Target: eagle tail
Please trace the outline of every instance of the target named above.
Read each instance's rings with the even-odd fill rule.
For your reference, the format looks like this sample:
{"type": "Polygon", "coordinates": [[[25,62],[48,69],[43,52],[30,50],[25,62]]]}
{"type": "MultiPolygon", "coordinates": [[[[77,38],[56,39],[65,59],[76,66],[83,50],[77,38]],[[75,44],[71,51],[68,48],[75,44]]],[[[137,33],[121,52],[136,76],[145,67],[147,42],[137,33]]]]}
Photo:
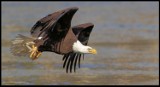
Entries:
{"type": "Polygon", "coordinates": [[[10,49],[12,54],[16,56],[27,56],[31,53],[28,51],[30,51],[28,47],[27,48],[27,43],[34,43],[33,40],[35,39],[19,34],[18,35],[18,36],[10,42],[13,42],[11,44],[11,48],[10,49]]]}

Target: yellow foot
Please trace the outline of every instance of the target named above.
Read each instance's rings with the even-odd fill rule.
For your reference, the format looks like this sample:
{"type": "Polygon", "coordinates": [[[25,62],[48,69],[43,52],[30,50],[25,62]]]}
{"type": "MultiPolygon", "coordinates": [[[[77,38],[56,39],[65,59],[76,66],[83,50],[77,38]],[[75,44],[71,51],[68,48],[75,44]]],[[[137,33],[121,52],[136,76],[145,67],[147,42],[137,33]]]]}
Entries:
{"type": "Polygon", "coordinates": [[[32,45],[32,50],[29,52],[31,52],[30,57],[32,60],[37,59],[41,54],[41,52],[37,50],[39,49],[34,45],[32,45]]]}
{"type": "Polygon", "coordinates": [[[42,53],[40,52],[38,52],[36,56],[37,59],[42,53]]]}

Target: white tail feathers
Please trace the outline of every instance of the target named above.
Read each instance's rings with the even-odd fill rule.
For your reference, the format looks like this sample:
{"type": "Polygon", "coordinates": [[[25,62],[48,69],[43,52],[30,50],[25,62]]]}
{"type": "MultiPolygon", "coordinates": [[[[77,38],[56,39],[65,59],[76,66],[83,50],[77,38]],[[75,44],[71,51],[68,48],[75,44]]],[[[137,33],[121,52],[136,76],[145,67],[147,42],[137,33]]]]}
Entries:
{"type": "Polygon", "coordinates": [[[16,38],[12,40],[11,48],[10,49],[12,54],[13,52],[13,55],[18,56],[28,56],[29,54],[29,50],[26,45],[26,43],[31,42],[33,43],[33,40],[35,39],[27,37],[19,34],[16,38]]]}

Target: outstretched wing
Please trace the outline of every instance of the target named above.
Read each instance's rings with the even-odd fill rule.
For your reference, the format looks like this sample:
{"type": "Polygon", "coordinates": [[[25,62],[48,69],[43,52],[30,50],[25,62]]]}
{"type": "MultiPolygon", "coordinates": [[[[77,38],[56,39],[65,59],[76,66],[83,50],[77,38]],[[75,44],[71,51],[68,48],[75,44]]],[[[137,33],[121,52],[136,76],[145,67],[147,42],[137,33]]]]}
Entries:
{"type": "Polygon", "coordinates": [[[90,23],[86,23],[84,24],[83,24],[73,27],[73,31],[75,35],[76,35],[78,39],[83,45],[87,45],[88,43],[89,37],[92,30],[94,26],[94,24],[90,23]]]}
{"type": "Polygon", "coordinates": [[[30,31],[32,36],[37,38],[40,37],[41,37],[41,39],[37,41],[35,41],[37,46],[39,46],[39,50],[42,51],[56,51],[58,47],[56,47],[61,45],[57,45],[61,42],[68,32],[69,29],[71,25],[71,21],[73,16],[78,9],[77,7],[72,7],[70,8],[69,8],[59,11],[53,13],[41,19],[32,27],[31,31],[30,31]]]}
{"type": "MultiPolygon", "coordinates": [[[[83,24],[72,27],[72,29],[74,33],[78,39],[83,45],[87,45],[91,31],[93,30],[91,29],[95,26],[91,23],[86,23],[84,24],[83,24]]],[[[69,68],[71,73],[72,71],[73,66],[74,68],[74,73],[76,70],[77,61],[78,61],[78,65],[80,69],[80,61],[82,56],[84,60],[84,54],[81,54],[72,52],[70,53],[69,53],[65,55],[64,54],[63,61],[64,59],[63,68],[66,68],[66,71],[67,73],[69,68]]]]}

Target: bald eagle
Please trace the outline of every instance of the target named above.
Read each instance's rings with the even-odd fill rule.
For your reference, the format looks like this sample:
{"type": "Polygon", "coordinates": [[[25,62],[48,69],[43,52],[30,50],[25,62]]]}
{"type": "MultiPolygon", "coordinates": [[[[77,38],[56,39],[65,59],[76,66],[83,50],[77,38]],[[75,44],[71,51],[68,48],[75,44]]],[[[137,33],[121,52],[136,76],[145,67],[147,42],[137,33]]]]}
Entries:
{"type": "Polygon", "coordinates": [[[80,60],[83,56],[84,59],[84,54],[96,54],[97,52],[95,49],[87,45],[91,31],[94,26],[92,23],[86,23],[71,27],[71,21],[73,16],[78,9],[77,7],[72,7],[62,10],[58,11],[48,15],[45,17],[37,21],[35,25],[31,28],[30,32],[32,36],[33,37],[28,37],[20,34],[14,39],[12,40],[11,51],[14,54],[12,55],[21,56],[28,56],[33,60],[37,59],[42,53],[43,52],[47,51],[50,52],[55,52],[55,53],[63,55],[63,59],[64,63],[63,64],[63,68],[66,68],[66,71],[67,73],[69,69],[71,73],[74,68],[74,73],[76,70],[76,66],[78,65],[80,69],[80,60]]]}

